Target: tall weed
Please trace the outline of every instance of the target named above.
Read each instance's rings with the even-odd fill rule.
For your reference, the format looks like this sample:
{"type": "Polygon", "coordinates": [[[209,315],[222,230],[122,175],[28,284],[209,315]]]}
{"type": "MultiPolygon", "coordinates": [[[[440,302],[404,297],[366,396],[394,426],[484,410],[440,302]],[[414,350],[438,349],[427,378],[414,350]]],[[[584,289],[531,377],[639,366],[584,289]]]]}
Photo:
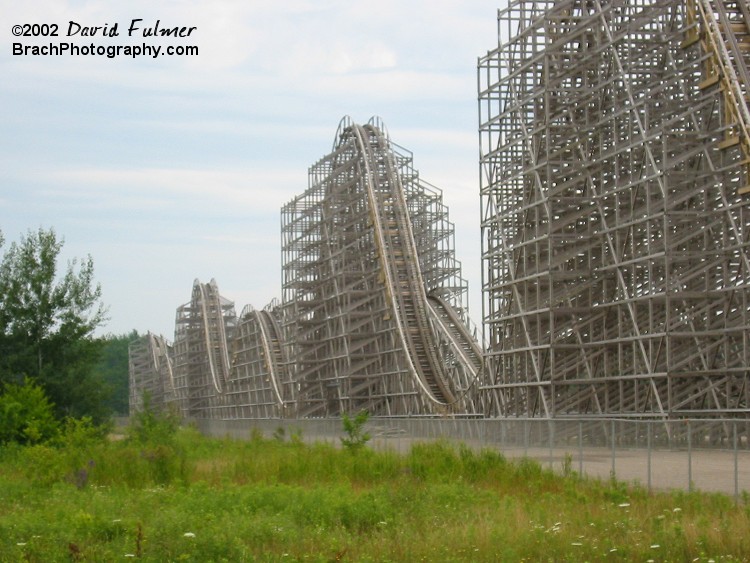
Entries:
{"type": "Polygon", "coordinates": [[[248,442],[206,439],[192,429],[179,429],[165,439],[99,441],[80,425],[71,429],[67,444],[80,451],[67,457],[61,445],[4,448],[0,461],[0,561],[115,561],[129,556],[151,561],[256,561],[316,560],[389,561],[612,560],[738,560],[750,552],[750,513],[724,496],[689,493],[656,494],[624,483],[588,480],[575,475],[564,478],[532,461],[508,461],[498,452],[445,443],[417,444],[408,455],[362,449],[356,455],[328,444],[307,445],[257,436],[248,442]],[[70,481],[71,459],[88,469],[88,484],[79,488],[70,481]]]}

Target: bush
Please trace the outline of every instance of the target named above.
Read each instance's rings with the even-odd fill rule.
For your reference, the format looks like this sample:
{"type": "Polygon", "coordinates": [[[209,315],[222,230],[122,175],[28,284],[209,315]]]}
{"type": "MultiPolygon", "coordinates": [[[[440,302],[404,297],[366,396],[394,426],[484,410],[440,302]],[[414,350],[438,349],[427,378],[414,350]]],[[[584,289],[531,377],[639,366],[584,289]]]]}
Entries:
{"type": "Polygon", "coordinates": [[[67,417],[63,422],[57,442],[62,448],[70,450],[84,450],[101,444],[106,441],[106,438],[112,427],[110,423],[99,425],[95,424],[92,418],[87,416],[80,418],[67,417]]]}
{"type": "Polygon", "coordinates": [[[16,443],[21,444],[39,444],[53,439],[59,431],[59,425],[54,416],[54,406],[47,397],[42,387],[27,378],[22,385],[12,384],[6,384],[0,397],[0,444],[16,443]]]}
{"type": "Polygon", "coordinates": [[[143,397],[143,408],[132,416],[129,431],[130,439],[141,444],[172,444],[179,427],[179,416],[173,411],[159,412],[152,406],[149,393],[145,393],[143,397]]]}
{"type": "Polygon", "coordinates": [[[341,437],[341,442],[344,447],[351,451],[356,451],[364,447],[371,437],[369,433],[364,432],[364,426],[369,418],[369,414],[366,410],[362,410],[352,419],[347,414],[343,414],[342,418],[343,428],[348,437],[341,437]]]}
{"type": "Polygon", "coordinates": [[[173,411],[160,412],[153,407],[149,395],[144,393],[142,409],[131,417],[131,424],[128,429],[129,439],[117,447],[117,455],[124,456],[127,467],[121,468],[123,480],[130,486],[142,486],[148,483],[165,485],[176,482],[184,482],[188,475],[186,450],[177,438],[180,427],[180,417],[173,411]]]}

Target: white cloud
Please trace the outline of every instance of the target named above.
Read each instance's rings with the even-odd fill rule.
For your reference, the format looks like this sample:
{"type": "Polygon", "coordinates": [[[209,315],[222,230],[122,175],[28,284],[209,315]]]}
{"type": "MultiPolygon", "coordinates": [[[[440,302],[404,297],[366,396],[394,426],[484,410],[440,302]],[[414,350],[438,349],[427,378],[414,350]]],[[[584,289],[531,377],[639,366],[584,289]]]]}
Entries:
{"type": "Polygon", "coordinates": [[[90,168],[48,171],[43,176],[50,182],[61,181],[63,185],[46,191],[46,195],[82,199],[98,198],[97,203],[110,206],[126,204],[130,200],[130,206],[137,207],[148,202],[164,205],[176,205],[192,199],[202,204],[209,200],[219,206],[252,206],[255,210],[278,211],[280,202],[291,198],[304,184],[306,177],[298,172],[273,170],[216,170],[194,169],[104,169],[90,168]]]}
{"type": "MultiPolygon", "coordinates": [[[[248,302],[259,308],[280,292],[279,207],[307,187],[307,168],[330,150],[340,116],[350,114],[357,122],[380,114],[390,128],[393,141],[414,152],[414,163],[423,178],[441,188],[457,227],[458,259],[472,261],[479,247],[476,118],[476,59],[496,42],[495,7],[482,0],[381,0],[376,4],[363,0],[173,0],[165,2],[93,0],[0,0],[7,38],[11,24],[34,23],[100,25],[119,22],[121,36],[131,19],[199,27],[188,42],[200,46],[200,56],[151,59],[110,59],[99,57],[19,57],[0,50],[0,121],[5,125],[0,140],[0,203],[5,211],[2,228],[7,239],[38,225],[54,226],[70,245],[73,255],[93,254],[112,314],[111,330],[152,329],[171,335],[175,307],[189,299],[193,278],[216,278],[223,293],[241,306],[248,302]]],[[[471,282],[473,295],[479,295],[478,283],[471,282]]],[[[464,276],[479,279],[476,268],[464,276]]]]}

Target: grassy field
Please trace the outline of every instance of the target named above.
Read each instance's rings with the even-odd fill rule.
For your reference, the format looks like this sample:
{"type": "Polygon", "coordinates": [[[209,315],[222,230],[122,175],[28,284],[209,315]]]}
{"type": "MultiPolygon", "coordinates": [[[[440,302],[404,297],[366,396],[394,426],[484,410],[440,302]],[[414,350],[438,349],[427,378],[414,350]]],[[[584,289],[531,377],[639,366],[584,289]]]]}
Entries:
{"type": "Polygon", "coordinates": [[[304,444],[300,440],[257,436],[248,442],[207,439],[190,429],[113,441],[101,440],[80,429],[74,429],[56,445],[3,448],[0,460],[0,561],[186,561],[712,561],[750,560],[750,509],[725,496],[682,492],[651,494],[636,486],[582,479],[564,466],[558,476],[530,461],[510,462],[494,451],[474,452],[465,447],[444,443],[415,445],[408,455],[304,444]]]}

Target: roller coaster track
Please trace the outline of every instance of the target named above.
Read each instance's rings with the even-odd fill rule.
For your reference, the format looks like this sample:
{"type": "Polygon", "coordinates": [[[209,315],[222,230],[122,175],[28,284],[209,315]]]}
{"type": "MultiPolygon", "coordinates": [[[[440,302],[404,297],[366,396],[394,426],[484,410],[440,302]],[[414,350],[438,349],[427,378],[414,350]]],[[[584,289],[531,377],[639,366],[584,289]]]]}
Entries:
{"type": "Polygon", "coordinates": [[[220,295],[214,280],[205,285],[195,279],[191,300],[177,309],[174,352],[175,396],[185,416],[245,418],[284,416],[317,417],[367,408],[372,413],[389,415],[476,413],[474,392],[482,367],[482,353],[471,334],[463,305],[466,287],[452,249],[453,228],[438,192],[419,180],[410,156],[391,143],[379,121],[357,126],[344,119],[339,129],[332,153],[318,163],[311,173],[311,188],[282,211],[282,234],[289,241],[281,254],[285,260],[285,302],[257,310],[248,305],[237,318],[233,303],[220,295]]]}
{"type": "Polygon", "coordinates": [[[160,358],[163,358],[168,376],[168,383],[170,387],[170,391],[174,392],[175,387],[172,361],[166,348],[166,344],[163,339],[157,338],[154,334],[148,333],[149,348],[152,354],[153,368],[156,373],[161,373],[162,364],[160,358]]]}
{"type": "Polygon", "coordinates": [[[482,368],[482,349],[470,333],[468,327],[451,306],[442,298],[435,295],[430,295],[427,302],[430,315],[440,328],[441,332],[447,336],[450,341],[452,351],[460,358],[461,362],[469,371],[470,375],[473,381],[479,376],[482,368]]]}
{"type": "Polygon", "coordinates": [[[199,290],[199,305],[201,309],[203,335],[210,372],[213,384],[217,392],[221,394],[223,390],[222,383],[228,379],[230,363],[227,342],[226,329],[222,313],[221,298],[218,293],[218,289],[213,284],[211,295],[207,295],[206,284],[197,283],[196,286],[199,290]]]}
{"type": "Polygon", "coordinates": [[[280,406],[283,405],[283,399],[280,387],[282,373],[285,368],[280,336],[280,329],[276,320],[270,312],[264,310],[262,311],[254,311],[257,320],[261,331],[263,351],[267,360],[267,367],[274,394],[280,406]]]}
{"type": "Polygon", "coordinates": [[[438,356],[428,317],[428,305],[402,184],[388,147],[388,140],[373,124],[363,126],[351,124],[350,129],[357,141],[364,157],[365,185],[378,252],[380,259],[387,296],[391,304],[397,329],[405,351],[409,368],[421,388],[433,401],[444,404],[454,403],[456,399],[448,385],[444,368],[438,356]]]}
{"type": "Polygon", "coordinates": [[[735,134],[728,137],[724,146],[740,145],[743,159],[747,172],[746,185],[738,190],[739,195],[750,193],[750,111],[747,106],[750,95],[750,72],[747,67],[750,56],[750,10],[745,0],[695,0],[702,21],[704,32],[701,38],[704,49],[712,55],[713,73],[721,82],[726,109],[726,124],[736,128],[735,134]]]}

